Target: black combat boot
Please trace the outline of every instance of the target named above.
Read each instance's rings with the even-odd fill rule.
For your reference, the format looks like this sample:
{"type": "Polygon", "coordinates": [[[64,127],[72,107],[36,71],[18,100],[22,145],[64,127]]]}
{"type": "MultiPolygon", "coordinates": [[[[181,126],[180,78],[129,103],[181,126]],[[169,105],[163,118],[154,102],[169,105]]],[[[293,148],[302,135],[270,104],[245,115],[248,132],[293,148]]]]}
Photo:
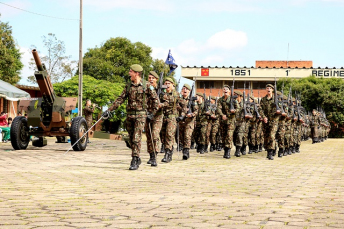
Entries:
{"type": "Polygon", "coordinates": [[[236,146],[236,150],[234,155],[237,157],[240,157],[241,149],[242,146],[236,146]]]}
{"type": "Polygon", "coordinates": [[[274,160],[273,155],[273,151],[274,150],[271,149],[267,150],[268,154],[267,152],[268,156],[269,161],[270,160],[274,160]]]}
{"type": "Polygon", "coordinates": [[[139,157],[134,156],[133,158],[132,156],[132,160],[130,165],[129,170],[136,170],[138,169],[140,164],[141,164],[141,161],[139,157]]]}
{"type": "Polygon", "coordinates": [[[208,153],[208,146],[210,145],[207,144],[202,146],[204,147],[204,153],[208,153]]]}
{"type": "Polygon", "coordinates": [[[246,151],[247,145],[243,145],[241,148],[241,153],[242,155],[246,155],[246,151]]]}
{"type": "Polygon", "coordinates": [[[276,156],[276,149],[273,149],[272,152],[272,156],[276,156]]]}
{"type": "Polygon", "coordinates": [[[156,157],[156,153],[150,153],[150,158],[148,162],[147,163],[147,164],[151,164],[151,166],[156,167],[157,166],[156,157]]]}
{"type": "Polygon", "coordinates": [[[252,154],[253,152],[253,147],[255,146],[249,145],[249,150],[248,154],[252,154]]]}
{"type": "Polygon", "coordinates": [[[179,151],[179,152],[183,150],[183,146],[184,145],[181,144],[177,145],[177,151],[179,151]]]}
{"type": "Polygon", "coordinates": [[[195,149],[195,142],[191,142],[190,150],[191,149],[195,149]]]}
{"type": "Polygon", "coordinates": [[[197,147],[197,153],[200,153],[201,149],[202,148],[200,144],[198,144],[197,147]]]}
{"type": "Polygon", "coordinates": [[[258,148],[258,152],[262,152],[262,144],[260,144],[258,148]]]}
{"type": "Polygon", "coordinates": [[[223,149],[223,145],[224,144],[220,143],[219,142],[217,151],[222,151],[223,149]]]}
{"type": "Polygon", "coordinates": [[[199,152],[200,154],[204,154],[205,152],[205,145],[200,144],[199,146],[200,148],[199,152]]]}
{"type": "Polygon", "coordinates": [[[187,160],[189,157],[189,149],[187,148],[183,148],[183,160],[187,160]]]}
{"type": "Polygon", "coordinates": [[[254,152],[257,153],[259,152],[259,147],[260,146],[256,145],[254,147],[254,152]]]}
{"type": "Polygon", "coordinates": [[[292,146],[290,146],[288,151],[288,155],[292,155],[292,146]]]}
{"type": "Polygon", "coordinates": [[[215,148],[215,144],[211,144],[210,148],[210,152],[213,152],[214,151],[216,147],[215,148]]]}
{"type": "Polygon", "coordinates": [[[230,159],[230,151],[231,149],[227,147],[225,147],[224,150],[224,154],[223,158],[228,159],[230,159]]]}
{"type": "Polygon", "coordinates": [[[160,153],[165,153],[165,149],[164,144],[161,144],[161,148],[160,153]]]}
{"type": "Polygon", "coordinates": [[[172,162],[172,150],[166,149],[166,152],[163,159],[162,158],[162,162],[169,163],[171,160],[172,162]]]}
{"type": "Polygon", "coordinates": [[[284,153],[284,152],[283,148],[279,148],[278,155],[278,157],[282,157],[284,153]]]}
{"type": "Polygon", "coordinates": [[[289,151],[289,148],[285,148],[283,155],[283,156],[287,156],[289,151]]]}
{"type": "Polygon", "coordinates": [[[298,153],[300,153],[299,147],[301,146],[297,144],[296,144],[295,148],[295,152],[298,153]]]}
{"type": "Polygon", "coordinates": [[[296,154],[294,153],[296,153],[295,148],[295,146],[292,146],[291,149],[292,149],[292,153],[296,154]]]}

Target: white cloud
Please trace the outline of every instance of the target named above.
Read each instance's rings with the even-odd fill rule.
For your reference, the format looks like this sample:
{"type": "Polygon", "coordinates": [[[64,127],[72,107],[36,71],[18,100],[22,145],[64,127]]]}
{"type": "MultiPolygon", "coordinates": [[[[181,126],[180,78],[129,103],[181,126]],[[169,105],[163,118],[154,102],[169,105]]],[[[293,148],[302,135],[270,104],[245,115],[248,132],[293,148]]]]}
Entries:
{"type": "Polygon", "coordinates": [[[13,1],[5,2],[5,4],[1,4],[1,7],[2,9],[0,13],[2,18],[6,18],[16,16],[22,13],[26,13],[23,10],[28,10],[28,9],[31,5],[31,3],[27,1],[17,0],[11,0],[13,1]],[[19,9],[23,9],[21,10],[19,9]]]}
{"type": "Polygon", "coordinates": [[[210,48],[218,48],[228,50],[230,50],[234,48],[238,48],[246,46],[248,41],[246,33],[245,33],[241,31],[237,31],[229,29],[216,33],[208,39],[207,44],[210,48]]]}
{"type": "Polygon", "coordinates": [[[110,10],[116,8],[121,8],[142,9],[147,10],[164,11],[168,11],[174,8],[174,4],[169,1],[165,0],[112,0],[96,0],[98,1],[91,0],[87,0],[83,3],[86,5],[93,6],[99,9],[104,10],[110,10]]]}
{"type": "Polygon", "coordinates": [[[238,50],[246,46],[248,42],[247,36],[245,32],[227,29],[217,33],[213,35],[205,42],[200,42],[194,39],[189,39],[182,42],[176,47],[162,48],[153,48],[153,58],[165,59],[167,55],[169,49],[171,49],[172,54],[175,59],[177,64],[185,66],[190,65],[190,66],[199,65],[219,65],[224,63],[229,56],[229,51],[238,50]]]}

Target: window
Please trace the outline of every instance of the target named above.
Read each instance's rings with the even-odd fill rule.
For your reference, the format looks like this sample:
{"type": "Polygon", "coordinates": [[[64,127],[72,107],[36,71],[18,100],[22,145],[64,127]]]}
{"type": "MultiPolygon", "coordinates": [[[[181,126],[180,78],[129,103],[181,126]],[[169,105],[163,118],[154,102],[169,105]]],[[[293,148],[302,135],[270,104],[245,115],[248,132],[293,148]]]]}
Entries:
{"type": "Polygon", "coordinates": [[[203,88],[205,87],[206,89],[215,88],[214,81],[199,81],[199,83],[200,87],[198,88],[203,88]]]}

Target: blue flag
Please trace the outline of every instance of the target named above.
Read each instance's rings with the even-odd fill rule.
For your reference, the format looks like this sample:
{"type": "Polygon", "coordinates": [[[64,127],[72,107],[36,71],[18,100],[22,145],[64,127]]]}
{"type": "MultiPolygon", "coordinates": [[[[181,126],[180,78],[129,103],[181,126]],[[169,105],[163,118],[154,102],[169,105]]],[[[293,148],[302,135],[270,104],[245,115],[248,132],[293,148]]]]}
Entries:
{"type": "Polygon", "coordinates": [[[175,63],[174,57],[173,59],[170,49],[169,51],[168,56],[165,62],[165,64],[168,64],[170,69],[169,75],[170,74],[179,66],[175,63]]]}

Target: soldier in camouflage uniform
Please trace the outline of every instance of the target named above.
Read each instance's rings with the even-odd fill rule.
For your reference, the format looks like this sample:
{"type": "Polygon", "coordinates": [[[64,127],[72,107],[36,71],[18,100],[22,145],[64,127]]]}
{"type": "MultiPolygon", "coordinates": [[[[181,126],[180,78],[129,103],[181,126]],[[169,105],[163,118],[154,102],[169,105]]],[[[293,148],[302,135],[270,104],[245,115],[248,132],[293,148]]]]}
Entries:
{"type": "Polygon", "coordinates": [[[197,139],[197,150],[200,154],[204,154],[207,142],[207,131],[209,120],[209,113],[207,113],[206,105],[204,99],[204,94],[203,96],[200,92],[196,93],[198,105],[199,108],[198,113],[196,117],[196,125],[197,125],[195,130],[196,134],[195,138],[197,139]]]}
{"type": "Polygon", "coordinates": [[[129,136],[129,143],[131,147],[132,151],[132,159],[131,164],[129,170],[137,170],[141,164],[140,153],[141,145],[142,133],[144,129],[147,116],[147,101],[152,99],[153,116],[156,111],[159,105],[158,98],[153,86],[148,83],[142,81],[142,73],[143,69],[139,64],[135,64],[130,66],[129,74],[131,78],[131,82],[125,87],[121,94],[112,105],[106,112],[108,112],[116,109],[128,98],[127,111],[126,128],[128,132],[129,136]]]}
{"type": "Polygon", "coordinates": [[[224,148],[224,158],[229,159],[230,157],[230,151],[233,146],[233,135],[235,128],[236,117],[235,116],[236,111],[239,107],[238,103],[233,97],[232,99],[230,95],[231,93],[230,88],[228,85],[224,85],[223,89],[224,95],[223,97],[222,97],[218,100],[217,113],[220,116],[221,120],[220,122],[223,127],[223,132],[222,132],[224,148]],[[231,109],[231,103],[233,107],[231,109]]]}
{"type": "Polygon", "coordinates": [[[286,123],[285,125],[287,114],[287,110],[286,112],[287,107],[285,103],[282,101],[287,100],[287,97],[281,94],[283,93],[279,92],[277,93],[278,95],[279,104],[282,108],[283,105],[283,109],[285,113],[282,113],[279,117],[278,123],[277,138],[279,151],[278,152],[278,157],[282,157],[284,153],[285,148],[283,147],[285,146],[284,139],[285,141],[286,123]]]}
{"type": "MultiPolygon", "coordinates": [[[[163,113],[162,109],[160,109],[156,112],[154,116],[151,115],[154,113],[155,108],[154,107],[154,102],[153,100],[149,100],[147,106],[148,114],[149,114],[146,121],[145,130],[147,141],[147,150],[150,156],[150,158],[147,164],[151,164],[151,166],[157,166],[156,157],[157,156],[160,143],[160,133],[162,125],[163,117],[163,113]]],[[[157,81],[159,78],[158,74],[154,71],[150,71],[148,76],[148,80],[149,82],[154,88],[157,93],[158,90],[158,86],[157,81]]]]}
{"type": "Polygon", "coordinates": [[[252,117],[249,121],[249,152],[247,153],[252,154],[253,152],[258,153],[258,142],[256,138],[257,136],[257,132],[258,122],[260,119],[259,109],[260,109],[257,104],[257,99],[256,101],[253,96],[250,96],[250,101],[252,105],[250,111],[252,115],[252,117]],[[255,110],[254,104],[256,104],[255,107],[256,105],[257,110],[255,110]]]}
{"type": "MultiPolygon", "coordinates": [[[[244,141],[244,135],[246,131],[246,119],[244,114],[243,103],[246,101],[243,101],[243,93],[240,91],[236,90],[234,93],[237,98],[236,99],[238,102],[238,108],[235,115],[236,116],[236,120],[235,124],[236,126],[233,137],[235,143],[236,149],[235,154],[233,154],[237,157],[240,157],[241,151],[242,147],[243,149],[244,141]]],[[[246,152],[244,152],[243,155],[246,155],[246,152]]]]}
{"type": "Polygon", "coordinates": [[[216,98],[215,96],[211,96],[210,115],[210,120],[208,126],[208,131],[210,135],[209,139],[211,144],[210,148],[210,152],[213,152],[216,148],[216,139],[219,128],[219,118],[217,114],[216,113],[217,106],[216,105],[216,98]]]}
{"type": "MultiPolygon", "coordinates": [[[[188,109],[191,109],[191,113],[187,114],[185,118],[181,121],[179,123],[179,135],[180,143],[183,147],[183,160],[187,160],[190,156],[189,151],[191,144],[191,140],[195,127],[195,117],[197,116],[198,110],[198,104],[193,101],[190,108],[188,109]]],[[[189,102],[189,97],[191,90],[191,88],[189,84],[184,84],[183,88],[182,89],[182,96],[181,98],[185,107],[187,107],[187,106],[189,102]]]]}
{"type": "Polygon", "coordinates": [[[311,133],[312,143],[313,144],[318,142],[318,140],[319,136],[318,131],[320,123],[320,119],[318,114],[315,108],[314,110],[313,108],[312,115],[310,118],[311,133]]]}
{"type": "Polygon", "coordinates": [[[278,124],[279,116],[277,113],[277,111],[275,103],[275,99],[273,94],[274,86],[271,84],[267,84],[266,86],[267,96],[263,97],[260,104],[262,109],[261,116],[263,117],[264,125],[263,124],[264,132],[264,147],[267,151],[267,158],[270,160],[274,160],[273,156],[276,145],[276,133],[278,128],[278,124]]]}
{"type": "MultiPolygon", "coordinates": [[[[87,123],[87,127],[88,129],[92,127],[93,117],[94,110],[95,104],[92,105],[90,99],[87,99],[85,108],[83,110],[84,115],[87,123]]],[[[89,132],[93,132],[92,130],[89,132]]],[[[89,143],[90,143],[89,139],[88,142],[89,143]]]]}
{"type": "Polygon", "coordinates": [[[159,108],[163,108],[163,122],[161,132],[161,138],[162,144],[164,144],[165,152],[164,159],[163,157],[162,162],[168,163],[172,161],[173,147],[177,127],[177,123],[176,119],[181,116],[185,116],[185,109],[184,104],[181,98],[179,93],[175,89],[174,84],[174,80],[168,76],[165,80],[165,84],[168,88],[164,89],[164,94],[160,100],[159,108]]]}

